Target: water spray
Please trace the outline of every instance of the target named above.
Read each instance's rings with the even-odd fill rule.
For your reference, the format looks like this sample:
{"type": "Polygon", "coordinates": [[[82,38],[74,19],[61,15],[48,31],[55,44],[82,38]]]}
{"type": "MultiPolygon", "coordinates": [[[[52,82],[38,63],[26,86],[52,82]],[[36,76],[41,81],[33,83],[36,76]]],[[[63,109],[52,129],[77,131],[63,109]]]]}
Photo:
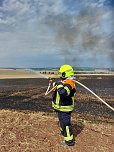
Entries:
{"type": "Polygon", "coordinates": [[[50,78],[46,75],[42,74],[38,71],[37,71],[30,69],[26,69],[24,70],[33,74],[38,74],[43,78],[48,79],[50,78]]]}
{"type": "MultiPolygon", "coordinates": [[[[43,78],[50,80],[52,79],[46,75],[42,74],[38,71],[37,71],[30,69],[25,69],[26,71],[31,73],[34,74],[38,74],[43,78]]],[[[50,82],[46,91],[45,95],[47,95],[47,93],[48,93],[51,86],[51,84],[50,82]]]]}

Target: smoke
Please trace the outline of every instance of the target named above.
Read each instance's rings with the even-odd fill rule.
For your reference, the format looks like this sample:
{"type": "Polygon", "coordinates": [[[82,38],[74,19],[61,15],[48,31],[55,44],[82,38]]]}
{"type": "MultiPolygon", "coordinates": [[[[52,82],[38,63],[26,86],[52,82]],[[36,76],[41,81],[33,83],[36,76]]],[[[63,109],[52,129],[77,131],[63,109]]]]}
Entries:
{"type": "Polygon", "coordinates": [[[64,62],[67,63],[71,64],[75,66],[79,63],[80,60],[82,60],[83,56],[87,57],[89,55],[96,63],[97,59],[96,59],[98,55],[108,56],[110,59],[113,65],[114,65],[114,41],[113,43],[114,37],[114,33],[113,29],[114,25],[114,21],[112,20],[113,16],[113,11],[106,8],[102,8],[97,5],[93,7],[93,4],[92,7],[88,1],[88,5],[85,3],[81,3],[81,4],[82,9],[77,13],[73,13],[69,14],[66,12],[62,12],[61,14],[53,15],[55,14],[47,15],[44,20],[46,26],[50,27],[51,31],[55,33],[55,40],[60,49],[60,54],[64,56],[64,62]]]}
{"type": "MultiPolygon", "coordinates": [[[[64,63],[68,63],[74,66],[79,66],[79,63],[85,62],[90,60],[96,65],[97,60],[100,56],[104,57],[102,59],[106,59],[110,60],[111,64],[109,65],[114,66],[114,21],[113,19],[114,15],[113,6],[111,9],[111,5],[107,4],[112,0],[82,0],[78,1],[74,0],[59,0],[55,1],[51,0],[24,0],[26,1],[18,0],[4,0],[0,5],[0,31],[4,31],[0,33],[0,45],[1,51],[9,55],[11,58],[17,56],[17,54],[23,54],[23,61],[25,58],[23,52],[29,57],[33,56],[33,59],[40,54],[43,54],[43,59],[46,60],[48,54],[55,55],[55,54],[60,56],[56,56],[57,61],[64,58],[64,63]]],[[[6,58],[2,59],[5,56],[0,56],[2,60],[6,62],[6,58]]],[[[105,60],[101,63],[104,64],[105,60]]]]}

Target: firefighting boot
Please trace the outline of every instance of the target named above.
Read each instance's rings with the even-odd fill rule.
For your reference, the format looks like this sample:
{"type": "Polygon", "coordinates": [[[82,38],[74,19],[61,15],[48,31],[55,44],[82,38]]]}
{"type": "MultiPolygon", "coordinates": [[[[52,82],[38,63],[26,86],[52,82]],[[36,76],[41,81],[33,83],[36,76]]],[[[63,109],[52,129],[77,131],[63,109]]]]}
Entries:
{"type": "Polygon", "coordinates": [[[69,146],[74,146],[75,145],[75,141],[73,140],[68,140],[70,141],[65,141],[65,144],[69,146]]]}

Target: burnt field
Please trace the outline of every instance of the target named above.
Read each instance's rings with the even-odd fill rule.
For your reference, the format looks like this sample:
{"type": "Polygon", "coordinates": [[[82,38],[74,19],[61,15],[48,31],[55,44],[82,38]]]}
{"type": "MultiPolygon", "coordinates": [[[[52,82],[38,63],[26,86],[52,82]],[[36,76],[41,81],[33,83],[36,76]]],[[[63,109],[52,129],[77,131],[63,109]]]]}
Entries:
{"type": "MultiPolygon", "coordinates": [[[[48,85],[48,81],[45,79],[37,78],[39,79],[34,78],[32,79],[10,79],[0,80],[0,109],[7,109],[18,110],[31,111],[52,112],[54,111],[51,107],[51,95],[46,96],[44,95],[48,85]]],[[[85,115],[89,114],[98,116],[102,116],[105,118],[113,118],[114,114],[113,111],[108,108],[100,101],[90,93],[86,90],[77,84],[76,83],[76,88],[77,88],[76,92],[75,103],[75,112],[81,114],[85,114],[85,115]]],[[[101,77],[96,76],[93,76],[89,77],[79,77],[77,80],[84,84],[99,96],[105,101],[113,107],[114,107],[114,77],[108,76],[110,77],[105,76],[101,77]]],[[[58,79],[54,79],[55,82],[58,79]]]]}
{"type": "MultiPolygon", "coordinates": [[[[48,81],[46,79],[38,78],[34,78],[32,79],[8,79],[0,80],[0,125],[1,123],[0,132],[0,149],[2,148],[1,152],[10,151],[15,151],[19,152],[24,151],[29,152],[50,151],[57,152],[61,151],[84,152],[98,152],[113,152],[114,138],[114,112],[107,107],[100,101],[90,93],[86,90],[77,84],[76,85],[75,109],[72,116],[73,122],[74,127],[75,137],[77,137],[77,146],[70,149],[68,148],[64,149],[63,147],[58,144],[62,138],[59,134],[56,137],[56,132],[52,131],[53,129],[58,130],[58,127],[55,125],[57,120],[54,112],[51,106],[51,94],[47,96],[44,95],[48,85],[48,81]],[[97,137],[98,141],[93,142],[97,137]],[[42,131],[42,127],[44,127],[43,133],[42,131]],[[101,144],[98,147],[98,142],[101,144]],[[28,128],[28,131],[24,131],[28,128]],[[53,142],[50,140],[53,139],[53,142]],[[46,133],[49,132],[49,134],[46,133]],[[38,134],[38,136],[35,135],[38,134]]],[[[99,96],[111,106],[114,108],[114,76],[91,76],[87,77],[83,76],[84,77],[77,77],[77,80],[84,84],[99,96]]],[[[58,81],[55,78],[54,81],[58,81]]]]}

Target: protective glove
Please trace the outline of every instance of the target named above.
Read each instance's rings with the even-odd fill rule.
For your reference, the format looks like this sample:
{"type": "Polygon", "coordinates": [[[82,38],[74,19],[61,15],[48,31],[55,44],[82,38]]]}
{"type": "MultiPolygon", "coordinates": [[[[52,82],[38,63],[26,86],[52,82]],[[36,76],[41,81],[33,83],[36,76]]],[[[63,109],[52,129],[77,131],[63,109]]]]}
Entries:
{"type": "Polygon", "coordinates": [[[48,80],[50,81],[48,81],[50,86],[54,83],[53,82],[51,78],[49,76],[48,80]]]}
{"type": "Polygon", "coordinates": [[[52,85],[53,83],[53,81],[51,80],[49,80],[49,84],[52,85]]]}

